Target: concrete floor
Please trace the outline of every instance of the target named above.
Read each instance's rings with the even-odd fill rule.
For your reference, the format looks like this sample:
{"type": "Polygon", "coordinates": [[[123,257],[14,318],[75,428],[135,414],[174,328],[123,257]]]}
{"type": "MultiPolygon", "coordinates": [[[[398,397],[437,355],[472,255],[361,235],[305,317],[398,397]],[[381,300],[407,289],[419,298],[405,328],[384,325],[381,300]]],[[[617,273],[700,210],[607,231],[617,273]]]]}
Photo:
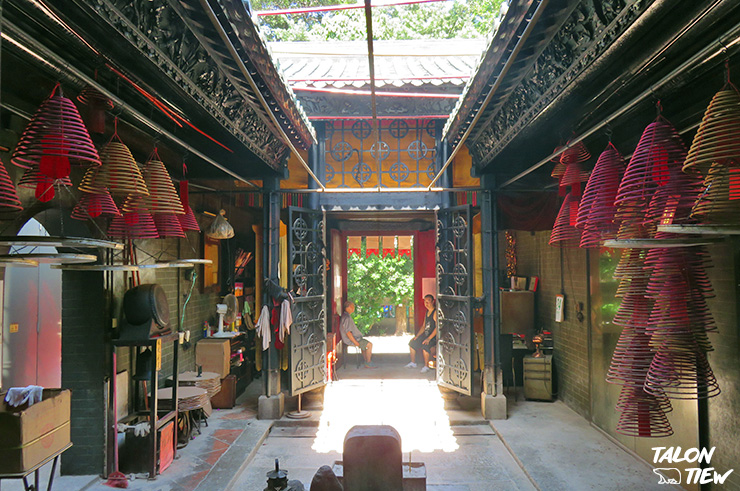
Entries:
{"type": "MultiPolygon", "coordinates": [[[[481,419],[478,398],[460,398],[449,395],[443,402],[442,422],[424,422],[423,418],[413,417],[417,425],[442,426],[456,446],[455,450],[429,447],[429,443],[404,443],[404,446],[427,447],[426,451],[405,448],[404,460],[425,462],[429,491],[518,490],[665,490],[649,466],[622,449],[561,402],[535,402],[510,399],[509,420],[488,422],[481,419]]],[[[257,379],[240,398],[236,409],[215,411],[209,420],[209,425],[184,448],[170,467],[155,480],[140,478],[128,481],[128,489],[146,491],[174,491],[263,490],[267,484],[265,474],[273,468],[275,458],[280,458],[281,468],[288,470],[290,479],[299,479],[307,488],[317,467],[342,459],[337,449],[316,451],[319,433],[331,425],[321,418],[336,404],[329,387],[325,398],[305,397],[302,406],[311,416],[303,420],[284,418],[278,421],[261,421],[256,419],[257,398],[261,392],[261,382],[257,379]]],[[[368,401],[382,398],[382,391],[390,392],[401,383],[416,384],[429,394],[434,393],[431,374],[403,368],[407,360],[404,356],[379,354],[375,359],[380,369],[356,369],[353,364],[340,370],[340,381],[332,386],[365,384],[383,389],[376,394],[368,394],[368,401]]],[[[54,485],[55,490],[110,490],[98,476],[56,476],[54,485]]],[[[399,410],[413,404],[413,400],[402,401],[402,393],[388,416],[377,421],[389,422],[399,410]]],[[[23,490],[21,481],[3,481],[2,489],[7,491],[23,490]]],[[[41,487],[45,490],[48,467],[42,469],[41,487]]],[[[287,399],[287,410],[295,409],[295,400],[287,399]]]]}

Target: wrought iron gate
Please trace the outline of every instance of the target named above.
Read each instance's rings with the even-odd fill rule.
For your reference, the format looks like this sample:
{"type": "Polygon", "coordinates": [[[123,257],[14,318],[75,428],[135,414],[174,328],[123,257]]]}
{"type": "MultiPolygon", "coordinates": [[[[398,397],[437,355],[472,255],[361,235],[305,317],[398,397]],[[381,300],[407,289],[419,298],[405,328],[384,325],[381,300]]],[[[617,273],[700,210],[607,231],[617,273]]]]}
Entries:
{"type": "Polygon", "coordinates": [[[326,383],[326,342],[324,232],[323,212],[304,208],[289,207],[288,249],[289,253],[289,284],[294,296],[292,312],[293,318],[290,339],[291,395],[297,395],[321,387],[326,383]]]}
{"type": "Polygon", "coordinates": [[[471,223],[471,208],[467,205],[437,211],[437,239],[436,252],[437,258],[438,318],[437,375],[438,384],[467,395],[472,394],[472,358],[474,349],[472,324],[473,262],[471,223]]]}

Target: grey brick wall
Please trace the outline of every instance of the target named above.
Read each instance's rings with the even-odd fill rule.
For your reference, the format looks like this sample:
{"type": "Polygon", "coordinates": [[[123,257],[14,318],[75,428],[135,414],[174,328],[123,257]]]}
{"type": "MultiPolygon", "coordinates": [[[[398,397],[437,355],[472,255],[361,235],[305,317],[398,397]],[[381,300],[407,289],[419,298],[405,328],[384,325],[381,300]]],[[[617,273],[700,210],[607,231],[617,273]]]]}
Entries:
{"type": "MultiPolygon", "coordinates": [[[[585,314],[588,292],[586,250],[551,247],[548,243],[550,231],[536,232],[512,231],[516,239],[517,276],[539,276],[539,286],[535,295],[536,321],[536,329],[545,329],[553,332],[555,377],[557,381],[558,397],[574,410],[588,419],[590,415],[590,389],[588,339],[588,315],[584,315],[584,321],[578,321],[576,315],[577,303],[582,303],[585,314]],[[555,296],[561,293],[565,295],[565,311],[564,322],[555,323],[555,296]]],[[[501,266],[505,271],[505,239],[502,231],[500,235],[501,266]]]]}
{"type": "Polygon", "coordinates": [[[105,448],[105,383],[109,346],[106,342],[106,329],[105,304],[103,294],[103,272],[63,271],[62,278],[62,386],[71,390],[71,437],[73,446],[61,456],[61,473],[74,475],[99,474],[103,472],[105,448]]]}

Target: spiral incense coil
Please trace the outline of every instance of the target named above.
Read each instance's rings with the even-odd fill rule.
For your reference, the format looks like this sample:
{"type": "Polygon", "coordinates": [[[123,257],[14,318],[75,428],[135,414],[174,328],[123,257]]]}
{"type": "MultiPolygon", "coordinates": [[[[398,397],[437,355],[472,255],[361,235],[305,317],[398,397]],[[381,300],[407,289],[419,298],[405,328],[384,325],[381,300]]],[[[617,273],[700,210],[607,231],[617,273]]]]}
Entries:
{"type": "Polygon", "coordinates": [[[141,172],[128,148],[115,133],[110,142],[105,145],[101,151],[101,157],[103,164],[96,173],[86,173],[79,187],[79,191],[94,193],[100,192],[101,188],[107,188],[112,195],[145,196],[149,194],[141,172]]]}
{"type": "MultiPolygon", "coordinates": [[[[638,214],[632,214],[630,219],[623,219],[619,216],[615,217],[615,222],[621,223],[617,232],[617,239],[621,240],[630,239],[638,239],[653,238],[657,230],[657,226],[645,221],[644,216],[645,214],[643,209],[642,218],[638,218],[638,214]]],[[[618,210],[617,215],[621,212],[618,210]]]]}
{"type": "Polygon", "coordinates": [[[578,211],[578,199],[569,193],[565,198],[554,224],[549,242],[549,245],[565,247],[578,247],[581,237],[581,231],[575,227],[575,223],[578,211]]]}
{"type": "Polygon", "coordinates": [[[35,190],[35,197],[42,202],[47,202],[55,197],[57,188],[66,187],[71,187],[72,183],[69,177],[54,179],[42,174],[35,168],[29,168],[24,173],[18,183],[18,187],[26,188],[35,190]]]}
{"type": "Polygon", "coordinates": [[[615,278],[629,278],[634,279],[641,278],[646,278],[650,275],[649,270],[645,268],[645,260],[648,253],[647,249],[625,248],[622,252],[620,259],[615,269],[613,276],[615,278]]]}
{"type": "Polygon", "coordinates": [[[615,201],[620,182],[625,170],[623,158],[610,142],[607,148],[600,155],[588,181],[580,203],[576,226],[585,232],[580,247],[598,247],[603,240],[616,238],[617,226],[614,222],[614,217],[616,212],[615,201]],[[600,238],[595,242],[596,230],[600,231],[600,238]]]}
{"type": "Polygon", "coordinates": [[[184,238],[185,234],[183,230],[177,215],[170,213],[154,213],[153,218],[160,238],[169,237],[175,237],[184,238]]]}
{"type": "Polygon", "coordinates": [[[646,328],[650,326],[650,316],[653,306],[653,301],[642,296],[641,295],[626,295],[621,302],[612,322],[616,325],[622,326],[626,328],[646,328]]]}
{"type": "Polygon", "coordinates": [[[108,217],[116,217],[121,215],[110,194],[105,189],[105,192],[93,194],[91,193],[82,193],[78,202],[71,214],[71,218],[81,220],[85,220],[101,216],[108,217]]]}
{"type": "MultiPolygon", "coordinates": [[[[180,386],[177,391],[178,407],[179,412],[191,411],[199,409],[203,409],[208,415],[212,410],[212,408],[208,391],[204,388],[192,386],[180,386]]],[[[172,410],[172,387],[158,389],[157,393],[158,403],[161,408],[165,410],[172,410]]]]}
{"type": "Polygon", "coordinates": [[[565,173],[566,169],[566,165],[559,162],[554,166],[554,167],[551,173],[551,177],[557,179],[559,182],[565,173]]]}
{"type": "Polygon", "coordinates": [[[23,210],[22,206],[14,185],[3,163],[0,160],[0,212],[9,212],[23,210]]]}
{"type": "Polygon", "coordinates": [[[707,224],[723,224],[736,226],[740,224],[740,160],[728,161],[732,165],[724,165],[716,162],[711,164],[703,182],[703,189],[696,200],[691,211],[691,218],[707,224]]]}
{"type": "MultiPolygon", "coordinates": [[[[148,195],[138,197],[141,205],[132,206],[132,209],[145,209],[152,213],[165,213],[184,214],[185,212],[171,179],[163,163],[155,150],[150,158],[144,166],[143,177],[148,191],[148,195]]],[[[124,206],[124,211],[128,211],[125,205],[124,206]]]]}
{"type": "Polygon", "coordinates": [[[624,328],[615,348],[606,378],[607,382],[619,385],[624,385],[636,387],[642,387],[655,354],[650,344],[650,337],[640,328],[624,328]]]}
{"type": "Polygon", "coordinates": [[[670,413],[673,409],[669,398],[658,390],[656,394],[650,394],[644,391],[644,387],[642,386],[638,387],[626,386],[621,391],[615,409],[618,411],[622,411],[628,408],[637,401],[642,401],[654,403],[662,410],[666,413],[670,413]]]}
{"type": "Polygon", "coordinates": [[[193,371],[189,371],[178,374],[178,385],[181,387],[191,386],[206,389],[206,390],[210,399],[219,393],[221,389],[221,379],[219,374],[215,372],[203,372],[198,377],[198,373],[193,371]]]}
{"type": "Polygon", "coordinates": [[[693,400],[710,398],[720,394],[720,388],[705,355],[697,346],[693,346],[688,342],[682,341],[682,345],[674,344],[670,345],[664,344],[655,355],[652,362],[645,381],[645,390],[649,393],[663,392],[672,399],[686,399],[693,400]]]}
{"type": "Polygon", "coordinates": [[[184,231],[188,231],[188,230],[200,232],[200,228],[198,224],[193,211],[191,207],[188,206],[184,215],[176,215],[180,223],[181,227],[184,231]]]}
{"type": "Polygon", "coordinates": [[[77,100],[84,105],[98,106],[106,110],[112,110],[114,106],[113,102],[101,92],[92,86],[88,85],[83,88],[83,89],[77,97],[77,100]]]}
{"type": "MultiPolygon", "coordinates": [[[[629,225],[657,226],[655,214],[665,192],[661,190],[658,203],[651,208],[648,206],[659,187],[668,186],[666,190],[679,192],[684,183],[680,170],[686,155],[686,149],[680,136],[673,126],[664,117],[660,117],[645,129],[621,180],[615,202],[617,209],[615,216],[622,226],[629,225]]],[[[620,239],[628,237],[617,234],[620,239]]]]}
{"type": "Polygon", "coordinates": [[[10,160],[14,165],[26,169],[33,169],[52,179],[68,178],[71,164],[101,166],[101,160],[77,109],[72,101],[61,94],[58,83],[49,97],[40,106],[24,130],[10,160]]]}
{"type": "Polygon", "coordinates": [[[690,148],[683,167],[684,172],[706,176],[710,168],[715,165],[726,167],[738,167],[738,158],[740,154],[740,94],[733,84],[727,83],[712,99],[706,110],[690,148]]]}
{"type": "MultiPolygon", "coordinates": [[[[559,183],[560,186],[571,186],[575,189],[581,190],[581,183],[587,182],[589,178],[589,173],[581,168],[580,164],[574,163],[566,166],[566,167],[559,183]]],[[[579,192],[576,196],[580,196],[579,192]]]]}
{"type": "Polygon", "coordinates": [[[654,395],[646,392],[640,387],[623,387],[617,407],[621,414],[615,431],[625,436],[640,437],[667,437],[674,433],[665,413],[671,410],[670,403],[665,396],[654,395]],[[664,408],[668,402],[668,411],[664,408]]]}
{"type": "Polygon", "coordinates": [[[147,212],[134,212],[125,212],[120,216],[114,217],[111,221],[108,231],[108,236],[126,239],[155,239],[160,238],[153,217],[147,212]]]}
{"type": "Polygon", "coordinates": [[[692,221],[690,215],[695,203],[696,197],[700,194],[702,182],[698,179],[681,172],[676,168],[670,171],[670,177],[665,185],[658,186],[650,202],[645,216],[647,220],[658,225],[686,224],[692,221]]]}
{"type": "MultiPolygon", "coordinates": [[[[567,166],[573,164],[581,163],[587,161],[591,157],[590,153],[581,140],[579,142],[561,153],[559,161],[567,166]]],[[[569,141],[566,146],[570,143],[569,141]]]]}

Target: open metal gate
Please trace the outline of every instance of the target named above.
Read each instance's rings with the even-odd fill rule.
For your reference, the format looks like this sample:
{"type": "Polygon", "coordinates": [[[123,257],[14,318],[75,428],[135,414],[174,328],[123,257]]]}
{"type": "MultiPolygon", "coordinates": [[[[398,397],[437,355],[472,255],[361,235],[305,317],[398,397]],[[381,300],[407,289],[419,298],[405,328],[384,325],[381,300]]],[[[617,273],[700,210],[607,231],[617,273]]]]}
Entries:
{"type": "Polygon", "coordinates": [[[472,360],[474,345],[472,324],[473,302],[473,265],[471,209],[470,205],[465,205],[437,211],[437,239],[436,250],[437,262],[436,275],[438,291],[438,335],[437,358],[437,380],[438,384],[470,396],[472,392],[472,360]]]}
{"type": "Polygon", "coordinates": [[[289,207],[288,249],[290,258],[288,272],[290,289],[294,294],[292,313],[293,317],[290,339],[290,349],[291,395],[297,395],[320,387],[326,384],[326,342],[324,232],[324,219],[322,211],[295,207],[289,207]]]}

